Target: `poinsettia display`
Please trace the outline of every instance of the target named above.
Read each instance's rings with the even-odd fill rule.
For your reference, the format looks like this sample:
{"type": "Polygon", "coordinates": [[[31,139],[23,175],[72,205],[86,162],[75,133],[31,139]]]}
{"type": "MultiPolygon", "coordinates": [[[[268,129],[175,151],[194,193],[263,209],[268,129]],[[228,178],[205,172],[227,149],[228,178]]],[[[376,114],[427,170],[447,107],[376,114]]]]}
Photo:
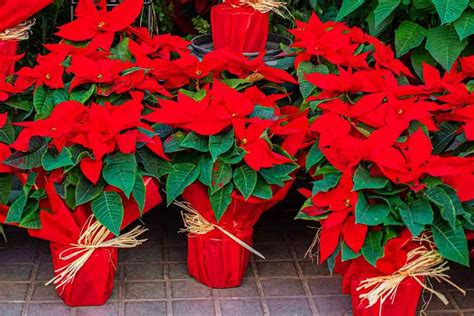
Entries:
{"type": "Polygon", "coordinates": [[[406,226],[413,237],[429,235],[442,257],[468,266],[469,260],[465,230],[472,230],[474,211],[472,207],[474,176],[470,111],[474,98],[470,84],[473,58],[462,58],[449,72],[442,74],[434,67],[424,63],[422,77],[419,81],[400,60],[395,59],[391,48],[357,28],[334,22],[321,22],[314,14],[307,23],[297,22],[297,28],[291,31],[295,36],[294,46],[299,52],[296,62],[301,92],[305,100],[303,107],[308,110],[311,122],[305,168],[313,180],[313,190],[301,189],[302,193],[308,198],[297,218],[321,221],[319,260],[333,266],[335,257],[340,255],[343,262],[360,257],[375,267],[384,255],[384,246],[406,226]]]}

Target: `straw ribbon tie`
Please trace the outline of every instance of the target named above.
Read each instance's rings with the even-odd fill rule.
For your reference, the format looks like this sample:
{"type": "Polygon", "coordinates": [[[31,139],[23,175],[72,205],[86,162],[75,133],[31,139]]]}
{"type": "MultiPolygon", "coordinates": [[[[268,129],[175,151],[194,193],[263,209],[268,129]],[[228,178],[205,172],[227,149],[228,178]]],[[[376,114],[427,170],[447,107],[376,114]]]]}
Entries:
{"type": "MultiPolygon", "coordinates": [[[[295,19],[289,10],[288,10],[286,2],[273,0],[240,0],[240,5],[247,5],[260,12],[263,13],[273,12],[285,19],[295,19]]],[[[231,4],[233,7],[237,7],[237,5],[231,4]]],[[[226,2],[226,0],[223,1],[226,2]]]]}
{"type": "Polygon", "coordinates": [[[35,24],[35,20],[33,19],[21,23],[0,33],[0,40],[3,41],[12,41],[27,40],[29,37],[29,32],[34,24],[35,24]]]}
{"type": "Polygon", "coordinates": [[[211,223],[208,221],[194,209],[190,203],[184,202],[174,201],[173,204],[181,208],[182,210],[181,214],[182,216],[185,228],[180,229],[180,232],[190,233],[199,235],[208,233],[214,229],[218,229],[219,230],[238,244],[247,250],[261,258],[266,259],[262,254],[246,243],[219,225],[211,223]]]}
{"type": "Polygon", "coordinates": [[[73,282],[76,275],[91,256],[96,249],[103,248],[133,248],[143,243],[148,239],[138,239],[136,238],[148,230],[142,226],[138,226],[126,233],[110,240],[106,240],[110,234],[110,231],[98,221],[94,221],[94,215],[91,215],[86,222],[82,229],[78,242],[75,244],[71,244],[71,247],[63,251],[59,255],[59,259],[66,261],[75,258],[76,259],[63,267],[56,270],[57,275],[45,284],[46,285],[53,283],[59,288],[73,282]]]}

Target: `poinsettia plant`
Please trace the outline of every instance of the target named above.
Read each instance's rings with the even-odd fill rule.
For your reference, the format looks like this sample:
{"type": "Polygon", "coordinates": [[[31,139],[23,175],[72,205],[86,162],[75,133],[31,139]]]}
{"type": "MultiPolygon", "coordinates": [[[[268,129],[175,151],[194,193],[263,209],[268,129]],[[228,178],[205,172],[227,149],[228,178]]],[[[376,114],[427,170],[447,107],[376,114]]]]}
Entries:
{"type": "Polygon", "coordinates": [[[309,111],[310,124],[305,168],[314,181],[312,190],[301,189],[308,199],[296,218],[321,221],[320,246],[320,261],[328,260],[331,267],[337,254],[341,254],[343,262],[361,256],[374,267],[384,253],[384,245],[406,226],[414,237],[424,234],[432,237],[441,255],[447,259],[466,265],[469,261],[465,230],[473,229],[473,209],[474,159],[472,155],[472,79],[472,58],[463,58],[442,76],[436,68],[423,64],[423,82],[418,82],[400,60],[395,59],[392,49],[355,27],[351,28],[339,22],[321,22],[314,14],[308,23],[297,22],[297,28],[291,31],[295,36],[294,47],[300,51],[296,59],[301,93],[305,99],[302,106],[309,111]]]}

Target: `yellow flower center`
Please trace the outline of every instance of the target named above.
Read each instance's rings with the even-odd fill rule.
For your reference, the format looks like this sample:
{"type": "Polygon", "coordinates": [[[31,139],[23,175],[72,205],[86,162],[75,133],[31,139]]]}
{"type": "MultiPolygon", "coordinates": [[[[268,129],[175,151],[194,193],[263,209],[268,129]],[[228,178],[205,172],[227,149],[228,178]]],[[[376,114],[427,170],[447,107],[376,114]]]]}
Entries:
{"type": "Polygon", "coordinates": [[[106,24],[104,21],[100,21],[102,22],[99,22],[97,26],[99,29],[103,29],[106,24]]]}
{"type": "Polygon", "coordinates": [[[99,73],[100,74],[97,74],[96,78],[98,79],[102,79],[104,76],[103,75],[99,73]]]}
{"type": "Polygon", "coordinates": [[[344,204],[346,207],[350,207],[351,206],[351,202],[350,199],[346,199],[344,202],[344,204]]]}
{"type": "Polygon", "coordinates": [[[45,76],[46,81],[47,80],[50,80],[51,78],[51,76],[48,72],[45,76]]]}

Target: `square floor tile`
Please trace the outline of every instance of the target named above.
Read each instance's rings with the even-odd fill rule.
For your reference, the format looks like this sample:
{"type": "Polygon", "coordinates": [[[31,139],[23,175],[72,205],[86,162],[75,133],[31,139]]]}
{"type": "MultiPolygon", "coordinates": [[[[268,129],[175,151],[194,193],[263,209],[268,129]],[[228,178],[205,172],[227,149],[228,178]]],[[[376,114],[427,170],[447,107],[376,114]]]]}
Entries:
{"type": "Polygon", "coordinates": [[[38,269],[36,275],[36,280],[39,281],[47,281],[54,277],[54,270],[52,264],[48,263],[41,262],[38,267],[38,269]]]}
{"type": "Polygon", "coordinates": [[[221,300],[220,303],[222,314],[224,316],[240,316],[244,315],[248,316],[255,315],[255,316],[259,315],[263,315],[263,312],[260,300],[250,299],[235,299],[233,300],[221,300]]]}
{"type": "Polygon", "coordinates": [[[181,316],[207,316],[214,315],[215,311],[213,301],[207,300],[196,300],[194,301],[175,301],[172,303],[173,307],[173,314],[181,316]]]}
{"type": "Polygon", "coordinates": [[[118,303],[107,303],[104,305],[100,306],[96,306],[80,307],[76,309],[76,316],[117,316],[119,313],[119,308],[118,303]]]}
{"type": "Polygon", "coordinates": [[[45,286],[44,283],[35,283],[34,286],[33,292],[32,301],[57,301],[61,300],[58,295],[56,291],[55,286],[52,284],[45,286]]]}
{"type": "Polygon", "coordinates": [[[175,246],[170,246],[172,247],[168,248],[168,261],[175,262],[185,262],[187,258],[187,247],[175,246]]]}
{"type": "Polygon", "coordinates": [[[295,316],[293,315],[302,316],[307,316],[312,315],[311,308],[310,310],[309,304],[306,298],[272,298],[266,300],[269,310],[271,315],[276,316],[295,316]]]}
{"type": "Polygon", "coordinates": [[[167,306],[166,302],[126,302],[125,305],[125,316],[154,316],[167,315],[167,306]]]}
{"type": "Polygon", "coordinates": [[[30,303],[29,306],[28,311],[28,315],[37,316],[62,316],[69,315],[70,313],[71,308],[66,305],[62,303],[30,303]]]}
{"type": "Polygon", "coordinates": [[[331,277],[319,277],[312,279],[308,279],[307,281],[309,285],[312,295],[323,295],[336,294],[340,294],[342,289],[342,282],[341,278],[337,276],[331,277]]]}
{"type": "Polygon", "coordinates": [[[314,301],[319,313],[322,315],[333,315],[337,314],[340,315],[343,313],[352,313],[352,303],[350,295],[339,295],[337,296],[322,296],[314,297],[314,301]]]}
{"type": "Polygon", "coordinates": [[[126,249],[122,251],[124,258],[124,262],[162,262],[162,256],[163,248],[155,244],[151,245],[147,245],[146,242],[144,245],[129,249],[126,249]]]}
{"type": "Polygon", "coordinates": [[[125,264],[125,280],[163,280],[163,264],[125,264]]]}
{"type": "Polygon", "coordinates": [[[255,298],[259,296],[256,283],[253,278],[244,278],[242,284],[238,287],[223,289],[213,289],[215,296],[228,298],[235,297],[248,297],[255,298]]]}
{"type": "Polygon", "coordinates": [[[301,268],[302,272],[305,277],[308,276],[329,276],[330,274],[329,270],[326,264],[325,263],[321,264],[318,265],[316,261],[305,260],[303,261],[299,261],[298,263],[301,268]]]}
{"type": "Polygon", "coordinates": [[[32,271],[33,265],[27,264],[28,265],[20,264],[8,264],[6,265],[0,265],[0,281],[27,281],[31,278],[30,277],[32,271]]]}
{"type": "Polygon", "coordinates": [[[188,281],[172,281],[172,298],[206,298],[211,296],[211,289],[206,286],[194,280],[188,281]]]}
{"type": "Polygon", "coordinates": [[[467,291],[465,297],[462,293],[456,292],[451,293],[458,304],[462,309],[474,309],[474,291],[467,291]]]}
{"type": "Polygon", "coordinates": [[[4,285],[0,286],[0,301],[24,301],[26,297],[26,295],[28,288],[28,284],[22,283],[23,284],[15,283],[11,283],[6,286],[4,285]]]}
{"type": "Polygon", "coordinates": [[[274,260],[290,260],[292,259],[290,251],[286,243],[282,242],[280,245],[280,243],[272,244],[260,244],[256,243],[253,247],[264,255],[266,259],[258,258],[260,257],[255,256],[255,260],[260,261],[262,261],[267,260],[265,261],[274,260]]]}
{"type": "Polygon", "coordinates": [[[165,282],[126,282],[125,285],[125,299],[155,299],[166,298],[165,282]]]}
{"type": "Polygon", "coordinates": [[[256,262],[258,275],[263,277],[284,276],[297,276],[296,270],[293,262],[256,262]]]}
{"type": "Polygon", "coordinates": [[[24,304],[18,303],[0,303],[0,315],[9,316],[18,316],[22,315],[22,311],[24,306],[24,304]]]}
{"type": "Polygon", "coordinates": [[[275,279],[262,279],[261,282],[263,287],[264,295],[267,296],[300,296],[300,295],[304,296],[305,294],[304,290],[302,286],[301,280],[297,279],[273,278],[275,279]]]}
{"type": "Polygon", "coordinates": [[[32,251],[27,249],[2,249],[0,252],[0,263],[4,264],[25,263],[34,263],[34,259],[36,254],[36,251],[32,251]]]}
{"type": "Polygon", "coordinates": [[[169,267],[169,278],[172,279],[188,279],[193,278],[189,275],[187,265],[186,263],[170,263],[168,267],[169,267]]]}

